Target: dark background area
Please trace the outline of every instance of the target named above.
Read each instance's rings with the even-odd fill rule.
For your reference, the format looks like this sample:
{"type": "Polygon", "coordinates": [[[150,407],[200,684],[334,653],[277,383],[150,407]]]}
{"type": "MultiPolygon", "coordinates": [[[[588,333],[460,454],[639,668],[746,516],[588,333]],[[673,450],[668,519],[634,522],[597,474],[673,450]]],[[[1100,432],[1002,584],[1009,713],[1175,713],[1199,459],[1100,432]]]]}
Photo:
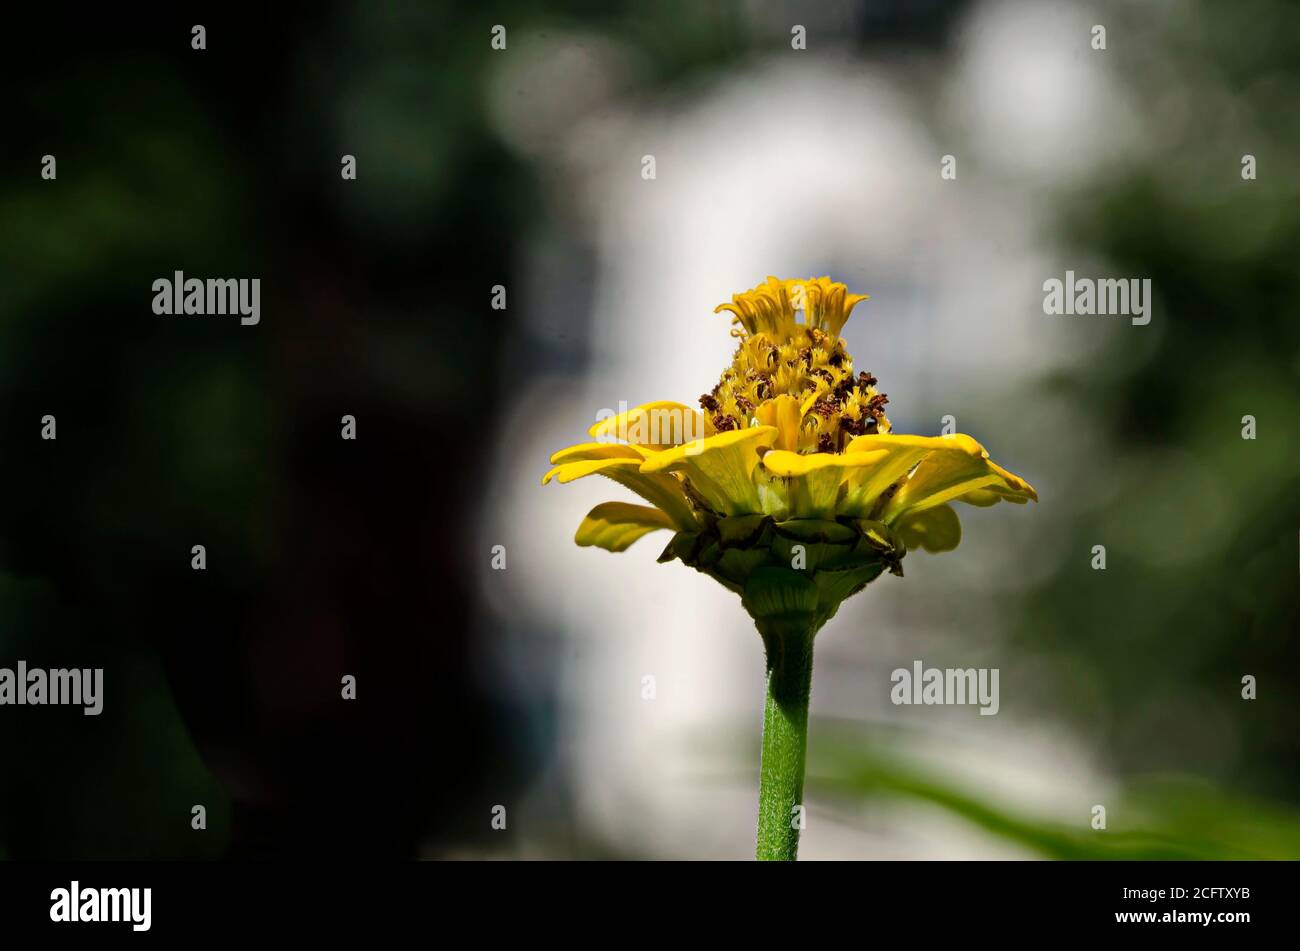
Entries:
{"type": "Polygon", "coordinates": [[[1,663],[105,668],[105,710],[98,718],[67,708],[7,708],[0,722],[0,852],[10,857],[282,855],[360,853],[412,857],[426,834],[442,845],[473,838],[487,809],[525,770],[529,752],[511,746],[513,710],[492,699],[479,683],[464,536],[475,478],[489,445],[467,418],[499,398],[492,369],[511,316],[489,312],[487,288],[512,272],[512,234],[529,196],[529,180],[487,137],[462,99],[475,71],[461,33],[482,33],[482,24],[413,6],[375,21],[351,7],[304,4],[256,13],[7,15],[5,46],[2,430],[6,504],[0,517],[1,663]],[[236,318],[154,317],[150,284],[176,270],[197,277],[260,277],[262,323],[245,328],[236,318]],[[396,131],[347,140],[332,120],[334,100],[357,88],[359,74],[378,85],[396,131]],[[210,812],[207,833],[190,832],[190,808],[201,802],[210,812]],[[357,155],[358,181],[340,179],[341,155],[357,155]],[[40,157],[56,155],[57,181],[39,179],[40,157]],[[191,545],[207,546],[207,570],[190,570],[191,545]],[[207,26],[207,50],[190,49],[190,26],[207,26]],[[57,441],[38,438],[43,415],[57,417],[57,441]],[[358,418],[356,442],[340,439],[342,415],[358,418]],[[342,675],[358,678],[357,700],[341,699],[342,675]]]}

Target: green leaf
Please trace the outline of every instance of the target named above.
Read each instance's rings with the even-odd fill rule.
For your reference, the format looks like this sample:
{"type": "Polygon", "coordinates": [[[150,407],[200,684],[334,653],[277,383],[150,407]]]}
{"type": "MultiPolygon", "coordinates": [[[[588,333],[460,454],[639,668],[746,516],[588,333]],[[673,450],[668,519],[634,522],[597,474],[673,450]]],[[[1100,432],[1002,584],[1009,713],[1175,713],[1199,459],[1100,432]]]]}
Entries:
{"type": "Polygon", "coordinates": [[[928,803],[1004,841],[1015,843],[1049,858],[1142,860],[1165,859],[1300,859],[1300,815],[1290,806],[1232,796],[1188,777],[1154,777],[1131,781],[1107,799],[1107,829],[1092,829],[1090,812],[1081,812],[1073,822],[1023,814],[909,759],[905,742],[892,742],[830,722],[814,724],[809,766],[809,786],[821,793],[852,801],[855,813],[864,799],[928,803]]]}

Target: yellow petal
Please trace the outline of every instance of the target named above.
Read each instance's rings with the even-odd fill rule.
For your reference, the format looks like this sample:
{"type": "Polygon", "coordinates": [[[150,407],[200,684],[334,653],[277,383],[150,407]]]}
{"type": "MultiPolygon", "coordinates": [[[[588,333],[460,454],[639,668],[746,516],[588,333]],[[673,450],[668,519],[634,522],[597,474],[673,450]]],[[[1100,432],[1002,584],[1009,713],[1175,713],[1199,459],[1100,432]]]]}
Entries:
{"type": "Polygon", "coordinates": [[[871,518],[878,499],[892,485],[900,480],[931,452],[942,451],[979,455],[983,453],[983,447],[969,437],[959,434],[949,436],[929,437],[905,434],[873,434],[856,437],[849,442],[846,448],[846,456],[856,453],[886,451],[888,456],[873,468],[856,473],[850,478],[843,503],[844,513],[871,518]]]}
{"type": "Polygon", "coordinates": [[[828,387],[824,380],[819,379],[816,382],[812,391],[804,400],[800,407],[801,416],[807,415],[822,396],[828,387]]]}
{"type": "MultiPolygon", "coordinates": [[[[640,469],[645,457],[654,454],[638,448],[614,444],[601,448],[610,452],[610,456],[602,457],[594,450],[590,450],[595,458],[579,458],[554,466],[542,479],[543,486],[553,479],[563,484],[594,474],[603,475],[630,489],[666,513],[679,530],[694,530],[698,528],[698,521],[687,499],[681,482],[671,474],[643,474],[640,469]],[[613,455],[619,450],[631,452],[628,456],[613,455]]],[[[585,449],[580,446],[558,452],[554,458],[564,458],[573,450],[585,449]]],[[[586,454],[574,452],[578,457],[586,454]]]]}
{"type": "Polygon", "coordinates": [[[1007,497],[1036,498],[1035,490],[1017,476],[993,464],[981,446],[969,437],[961,437],[950,449],[936,449],[927,454],[887,501],[879,514],[880,520],[889,524],[907,512],[920,512],[985,488],[1007,497]]]}
{"type": "Polygon", "coordinates": [[[673,521],[660,509],[620,502],[607,502],[594,507],[580,525],[575,536],[576,543],[580,546],[596,546],[612,552],[621,552],[646,534],[661,529],[674,529],[673,521]]]}
{"type": "Polygon", "coordinates": [[[642,461],[639,457],[616,457],[584,458],[556,465],[543,476],[541,484],[545,485],[554,479],[563,485],[589,475],[621,468],[629,468],[634,472],[638,471],[642,461]]]}
{"type": "Polygon", "coordinates": [[[841,487],[852,471],[877,464],[889,455],[888,451],[861,452],[850,454],[816,453],[805,454],[773,449],[762,457],[762,466],[772,474],[791,479],[790,517],[832,519],[837,513],[841,487]]]}
{"type": "Polygon", "coordinates": [[[987,507],[993,505],[1002,500],[1002,496],[988,487],[976,489],[959,496],[956,500],[979,507],[987,507]]]}
{"type": "Polygon", "coordinates": [[[950,551],[957,547],[961,539],[961,525],[956,512],[948,505],[938,505],[919,512],[911,512],[899,519],[895,527],[900,537],[909,549],[921,548],[932,553],[950,551]]]}
{"type": "Polygon", "coordinates": [[[641,473],[678,472],[689,481],[716,513],[723,515],[755,514],[761,511],[753,473],[759,459],[759,450],[771,446],[777,435],[777,429],[772,426],[756,426],[744,429],[726,431],[697,442],[674,447],[651,455],[641,466],[641,473]]]}
{"type": "Polygon", "coordinates": [[[700,411],[673,401],[657,401],[642,405],[598,422],[590,428],[589,435],[593,438],[618,439],[630,444],[647,446],[658,451],[705,437],[704,418],[700,411]]]}
{"type": "Polygon", "coordinates": [[[848,452],[905,447],[929,450],[938,449],[958,449],[969,454],[979,454],[984,452],[984,448],[975,440],[967,435],[959,433],[937,436],[927,436],[889,433],[891,434],[871,434],[854,437],[845,448],[848,452]]]}
{"type": "Polygon", "coordinates": [[[889,455],[887,451],[865,452],[852,454],[814,453],[804,454],[774,449],[763,455],[763,465],[777,475],[790,477],[801,476],[823,471],[839,472],[841,470],[858,468],[875,464],[889,455]]]}
{"type": "Polygon", "coordinates": [[[989,467],[1003,479],[1002,484],[996,484],[990,487],[994,491],[1013,501],[1023,502],[1027,499],[1038,500],[1037,492],[1029,483],[993,462],[989,460],[989,467]]]}
{"type": "Polygon", "coordinates": [[[859,303],[870,298],[866,294],[849,294],[845,285],[830,281],[828,276],[807,283],[803,297],[805,323],[822,329],[833,336],[838,336],[854,307],[859,303]]]}
{"type": "Polygon", "coordinates": [[[551,456],[550,462],[554,465],[575,461],[617,458],[622,458],[642,460],[648,456],[651,450],[642,447],[616,443],[606,443],[592,442],[571,446],[558,451],[551,456]]]}
{"type": "Polygon", "coordinates": [[[775,427],[778,432],[774,445],[776,449],[794,451],[798,449],[800,429],[803,412],[797,398],[787,394],[782,394],[761,404],[756,411],[756,416],[762,425],[775,427]]]}
{"type": "Polygon", "coordinates": [[[978,506],[990,506],[1002,500],[1022,505],[1031,499],[1037,501],[1037,493],[1030,485],[990,461],[989,466],[1003,478],[1005,484],[993,483],[983,488],[974,490],[957,497],[958,501],[978,506]]]}

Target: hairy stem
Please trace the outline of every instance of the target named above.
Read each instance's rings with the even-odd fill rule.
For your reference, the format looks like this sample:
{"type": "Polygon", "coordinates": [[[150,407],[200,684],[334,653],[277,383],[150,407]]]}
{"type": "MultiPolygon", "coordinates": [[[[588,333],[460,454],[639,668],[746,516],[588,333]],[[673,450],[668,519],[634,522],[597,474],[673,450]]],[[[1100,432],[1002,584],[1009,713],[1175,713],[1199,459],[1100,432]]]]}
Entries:
{"type": "Polygon", "coordinates": [[[773,618],[761,625],[767,653],[767,687],[762,748],[756,857],[760,860],[793,860],[797,858],[799,834],[803,824],[803,790],[815,628],[802,621],[780,622],[773,618]]]}

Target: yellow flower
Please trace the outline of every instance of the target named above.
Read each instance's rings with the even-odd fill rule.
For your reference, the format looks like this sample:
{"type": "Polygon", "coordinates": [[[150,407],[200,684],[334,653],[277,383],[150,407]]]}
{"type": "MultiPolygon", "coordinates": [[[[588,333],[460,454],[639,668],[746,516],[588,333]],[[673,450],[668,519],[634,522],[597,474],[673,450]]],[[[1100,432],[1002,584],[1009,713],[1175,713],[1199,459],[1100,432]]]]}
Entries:
{"type": "Polygon", "coordinates": [[[600,421],[588,433],[595,441],[557,451],[543,480],[565,483],[597,473],[629,487],[651,505],[609,502],[594,507],[577,530],[576,543],[621,552],[647,533],[666,528],[674,533],[659,561],[679,559],[740,594],[764,641],[768,669],[756,855],[762,859],[794,859],[799,833],[790,816],[801,806],[814,636],[844,601],[886,570],[901,575],[901,560],[909,547],[938,552],[956,548],[962,532],[952,501],[982,506],[1038,498],[1030,484],[995,464],[977,441],[963,434],[935,437],[893,434],[874,375],[857,373],[839,335],[854,306],[867,299],[826,278],[782,281],[770,276],[765,283],[716,308],[731,311],[739,343],[731,365],[695,410],[675,402],[652,403],[600,421]]]}
{"type": "MultiPolygon", "coordinates": [[[[595,507],[578,529],[576,543],[620,552],[647,533],[666,528],[680,535],[665,554],[708,569],[689,553],[691,539],[720,540],[728,519],[769,520],[774,528],[791,530],[790,521],[830,522],[866,539],[888,568],[900,574],[898,561],[909,547],[939,552],[957,547],[961,527],[950,501],[986,506],[1002,500],[1019,503],[1038,498],[1030,484],[992,462],[981,444],[963,434],[934,437],[894,434],[883,408],[887,401],[870,372],[856,373],[839,333],[855,305],[869,299],[825,278],[785,281],[773,278],[716,309],[731,311],[740,345],[716,387],[700,398],[701,412],[671,401],[647,404],[595,424],[588,434],[596,440],[556,452],[544,481],[568,482],[597,472],[626,486],[654,507],[611,502],[595,507]]],[[[743,589],[744,571],[709,571],[730,587],[743,589]]],[[[822,526],[821,530],[846,540],[844,532],[822,526]]]]}

